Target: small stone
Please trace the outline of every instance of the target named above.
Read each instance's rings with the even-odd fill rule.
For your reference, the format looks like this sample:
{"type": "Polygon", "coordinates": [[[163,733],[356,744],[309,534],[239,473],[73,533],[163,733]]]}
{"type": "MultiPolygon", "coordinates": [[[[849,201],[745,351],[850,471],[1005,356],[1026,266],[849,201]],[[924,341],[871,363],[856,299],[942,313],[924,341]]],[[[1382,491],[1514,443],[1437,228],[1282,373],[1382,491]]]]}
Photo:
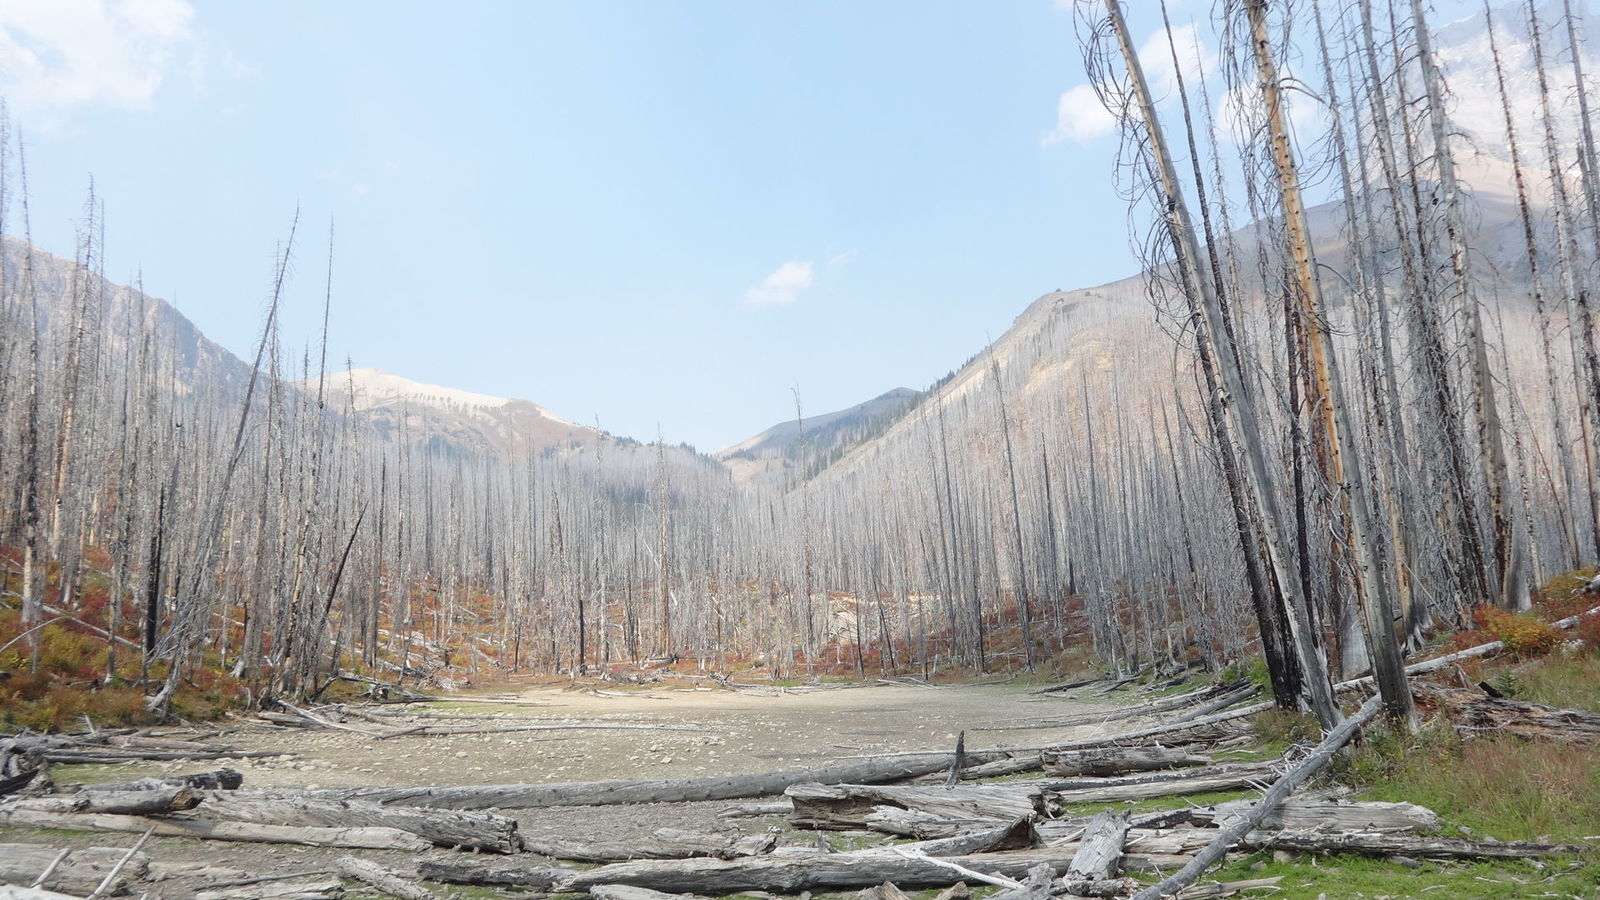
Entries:
{"type": "Polygon", "coordinates": [[[1267,867],[1266,862],[1258,860],[1250,865],[1249,870],[1256,872],[1264,871],[1267,867]]]}
{"type": "Polygon", "coordinates": [[[1288,863],[1293,861],[1295,857],[1292,853],[1282,850],[1275,850],[1273,853],[1273,861],[1279,863],[1288,863]]]}
{"type": "Polygon", "coordinates": [[[1421,863],[1417,860],[1413,858],[1400,855],[1393,855],[1388,858],[1389,862],[1411,869],[1417,869],[1421,867],[1421,863]]]}

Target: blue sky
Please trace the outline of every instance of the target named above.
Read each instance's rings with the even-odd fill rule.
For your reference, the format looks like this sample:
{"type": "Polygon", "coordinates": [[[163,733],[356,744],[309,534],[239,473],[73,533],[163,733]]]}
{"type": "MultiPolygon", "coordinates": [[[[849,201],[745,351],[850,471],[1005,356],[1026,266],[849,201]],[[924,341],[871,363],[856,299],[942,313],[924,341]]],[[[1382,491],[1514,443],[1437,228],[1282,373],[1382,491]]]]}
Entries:
{"type": "Polygon", "coordinates": [[[1111,184],[1115,139],[1097,135],[1091,110],[1058,122],[1062,95],[1085,81],[1071,14],[1050,0],[816,0],[812,2],[609,0],[444,3],[178,0],[0,0],[0,84],[27,139],[36,244],[68,256],[90,174],[107,209],[107,273],[171,301],[213,338],[247,358],[260,320],[273,254],[299,204],[301,228],[283,338],[297,348],[313,343],[319,325],[329,217],[337,223],[330,357],[460,389],[531,399],[566,417],[648,440],[657,434],[713,451],[792,415],[796,385],[809,413],[845,407],[897,386],[923,387],[979,350],[1040,294],[1130,275],[1126,209],[1111,184]]]}

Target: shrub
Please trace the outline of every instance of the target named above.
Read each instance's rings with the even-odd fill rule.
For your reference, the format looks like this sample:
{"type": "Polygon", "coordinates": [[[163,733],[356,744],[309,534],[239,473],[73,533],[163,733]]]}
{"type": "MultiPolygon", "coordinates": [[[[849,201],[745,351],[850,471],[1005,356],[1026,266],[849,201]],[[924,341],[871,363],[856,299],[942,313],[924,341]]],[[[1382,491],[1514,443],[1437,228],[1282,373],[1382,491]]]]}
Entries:
{"type": "Polygon", "coordinates": [[[1475,613],[1475,618],[1482,630],[1493,635],[1504,643],[1507,650],[1517,656],[1525,658],[1543,656],[1561,644],[1564,639],[1561,630],[1528,613],[1512,613],[1490,606],[1481,606],[1475,613]]]}

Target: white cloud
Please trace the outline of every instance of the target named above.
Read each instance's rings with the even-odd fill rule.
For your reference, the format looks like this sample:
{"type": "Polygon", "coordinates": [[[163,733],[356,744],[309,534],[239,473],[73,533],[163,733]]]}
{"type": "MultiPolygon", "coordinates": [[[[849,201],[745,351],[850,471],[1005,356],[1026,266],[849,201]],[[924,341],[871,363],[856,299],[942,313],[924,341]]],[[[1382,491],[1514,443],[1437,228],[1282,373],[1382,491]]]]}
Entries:
{"type": "Polygon", "coordinates": [[[833,255],[827,260],[827,268],[836,268],[848,265],[854,261],[860,253],[854,249],[850,249],[833,255]]]}
{"type": "Polygon", "coordinates": [[[195,39],[191,24],[195,12],[187,0],[5,0],[0,3],[0,91],[17,107],[48,110],[93,103],[129,108],[145,107],[151,102],[178,50],[195,39]]]}
{"type": "MultiPolygon", "coordinates": [[[[1153,31],[1140,46],[1138,56],[1156,102],[1175,95],[1177,88],[1176,73],[1181,70],[1186,86],[1192,87],[1204,73],[1210,58],[1198,36],[1198,24],[1192,23],[1174,28],[1170,47],[1165,29],[1153,31]],[[1175,67],[1173,54],[1176,47],[1177,63],[1175,67]]],[[[1062,93],[1058,101],[1056,126],[1042,139],[1046,146],[1070,140],[1084,145],[1115,132],[1116,120],[1100,101],[1092,85],[1079,84],[1062,93]]]]}
{"type": "Polygon", "coordinates": [[[1092,86],[1086,84],[1074,86],[1059,97],[1056,126],[1042,141],[1048,145],[1070,140],[1085,144],[1113,132],[1116,126],[1115,117],[1104,107],[1092,86]]]}
{"type": "Polygon", "coordinates": [[[758,284],[749,289],[745,296],[747,302],[756,305],[781,305],[791,303],[804,291],[814,284],[812,261],[791,260],[782,264],[758,284]]]}

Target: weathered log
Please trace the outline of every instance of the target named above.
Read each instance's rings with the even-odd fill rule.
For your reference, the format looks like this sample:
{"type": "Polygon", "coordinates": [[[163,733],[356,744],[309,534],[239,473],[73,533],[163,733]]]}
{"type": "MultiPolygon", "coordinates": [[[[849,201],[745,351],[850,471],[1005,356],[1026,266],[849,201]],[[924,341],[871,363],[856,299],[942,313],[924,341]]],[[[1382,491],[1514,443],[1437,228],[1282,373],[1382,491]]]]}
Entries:
{"type": "Polygon", "coordinates": [[[459,864],[424,861],[419,864],[418,874],[423,880],[451,884],[524,887],[539,891],[549,891],[555,884],[577,876],[577,871],[563,868],[505,864],[459,864]]]}
{"type": "Polygon", "coordinates": [[[329,876],[308,879],[271,881],[243,886],[214,888],[198,891],[195,895],[195,900],[336,900],[344,896],[345,890],[342,882],[338,877],[329,876]]]}
{"type": "Polygon", "coordinates": [[[587,863],[606,863],[634,859],[676,859],[702,857],[730,859],[763,854],[770,851],[776,845],[776,834],[771,832],[747,838],[727,835],[694,833],[662,828],[650,839],[623,841],[581,841],[541,838],[523,838],[524,849],[528,852],[552,858],[587,863]]]}
{"type": "Polygon", "coordinates": [[[770,815],[788,815],[792,810],[792,805],[786,798],[777,802],[761,802],[734,804],[719,811],[718,815],[723,818],[754,817],[770,815]]]}
{"type": "Polygon", "coordinates": [[[1374,695],[1356,713],[1333,729],[1304,760],[1276,781],[1257,804],[1235,824],[1223,830],[1221,834],[1177,872],[1137,894],[1134,900],[1158,900],[1176,893],[1194,882],[1204,871],[1223,857],[1231,846],[1247,832],[1256,826],[1302,783],[1331,762],[1335,753],[1347,743],[1364,724],[1375,716],[1382,698],[1374,695]]]}
{"type": "Polygon", "coordinates": [[[269,799],[237,792],[212,793],[196,812],[196,816],[211,820],[284,826],[353,827],[383,827],[411,833],[436,845],[499,853],[516,853],[522,848],[517,822],[507,817],[481,812],[401,806],[386,806],[370,802],[327,800],[300,797],[280,799],[269,799]]]}
{"type": "Polygon", "coordinates": [[[1052,775],[1105,777],[1135,772],[1144,772],[1207,765],[1213,761],[1208,757],[1170,748],[1151,746],[1147,747],[1112,747],[1070,751],[1046,752],[1042,754],[1045,770],[1052,775]]]}
{"type": "Polygon", "coordinates": [[[687,895],[666,893],[628,885],[597,885],[589,888],[589,895],[600,900],[683,900],[687,895]]]}
{"type": "Polygon", "coordinates": [[[1098,884],[1112,879],[1118,874],[1129,823],[1127,814],[1106,811],[1096,815],[1085,829],[1077,850],[1064,877],[1066,892],[1078,896],[1098,896],[1098,884]]]}
{"type": "MultiPolygon", "coordinates": [[[[1293,832],[1311,830],[1339,832],[1360,831],[1370,832],[1417,831],[1434,831],[1440,826],[1440,819],[1436,813],[1419,805],[1401,802],[1360,802],[1290,797],[1260,822],[1263,827],[1293,832]]],[[[1237,800],[1189,810],[1188,820],[1194,824],[1225,828],[1234,824],[1254,806],[1253,800],[1237,800]]]]}
{"type": "Polygon", "coordinates": [[[982,764],[969,766],[961,771],[961,780],[978,780],[986,778],[999,777],[1038,771],[1044,767],[1041,753],[1025,753],[1014,756],[1010,756],[982,764]]]}
{"type": "MultiPolygon", "coordinates": [[[[360,788],[304,792],[305,796],[453,809],[523,808],[654,803],[738,799],[782,794],[791,785],[809,782],[869,784],[889,783],[948,769],[954,756],[947,752],[880,759],[856,764],[735,776],[656,780],[395,788],[360,788]]],[[[967,753],[969,761],[986,762],[999,757],[1000,752],[967,753]]],[[[272,792],[271,796],[286,796],[287,792],[272,792]]]]}
{"type": "Polygon", "coordinates": [[[804,783],[792,786],[785,793],[795,808],[789,820],[796,826],[835,829],[860,827],[867,824],[866,817],[879,806],[894,806],[948,818],[975,820],[1013,820],[1017,818],[1048,814],[1041,790],[1034,786],[1004,784],[958,785],[950,788],[915,786],[804,783]]]}
{"type": "Polygon", "coordinates": [[[13,885],[0,884],[0,900],[83,900],[75,895],[64,894],[39,888],[35,888],[13,885]]]}
{"type": "Polygon", "coordinates": [[[1584,745],[1600,743],[1600,714],[1574,709],[1564,709],[1516,700],[1496,698],[1473,691],[1429,685],[1419,687],[1418,693],[1426,693],[1447,708],[1455,721],[1457,731],[1468,736],[1480,734],[1510,734],[1522,737],[1584,745]]]}
{"type": "Polygon", "coordinates": [[[165,777],[148,777],[133,781],[80,785],[79,791],[150,791],[177,788],[189,788],[199,790],[236,790],[243,784],[244,777],[241,773],[230,768],[223,768],[215,771],[165,777]]]}
{"type": "MultiPolygon", "coordinates": [[[[39,886],[50,890],[73,894],[88,894],[97,888],[127,852],[124,848],[95,847],[67,851],[64,857],[61,851],[44,845],[0,843],[0,882],[31,887],[49,869],[49,874],[39,886]]],[[[140,879],[148,872],[149,858],[141,853],[134,855],[118,874],[112,885],[112,892],[118,892],[129,881],[140,879]]]]}
{"type": "Polygon", "coordinates": [[[385,893],[403,900],[438,900],[437,895],[423,887],[405,879],[398,874],[374,863],[351,856],[342,856],[335,862],[343,872],[385,893]]]}
{"type": "Polygon", "coordinates": [[[202,801],[202,792],[187,788],[165,788],[158,790],[107,791],[87,791],[76,793],[12,799],[0,806],[0,810],[30,810],[42,812],[73,813],[104,813],[138,815],[158,814],[192,809],[202,801]]]}
{"type": "Polygon", "coordinates": [[[155,835],[246,842],[282,843],[362,849],[421,850],[431,849],[432,843],[406,831],[383,827],[355,827],[347,828],[282,826],[173,817],[160,819],[108,814],[53,813],[24,810],[0,810],[0,825],[41,828],[57,828],[82,831],[143,833],[153,825],[155,835]]]}
{"type": "Polygon", "coordinates": [[[1347,853],[1384,857],[1397,855],[1415,858],[1446,859],[1520,859],[1577,854],[1592,851],[1594,845],[1575,845],[1528,842],[1489,842],[1447,838],[1433,838],[1387,832],[1357,832],[1331,833],[1252,831],[1243,836],[1238,845],[1252,849],[1266,849],[1310,853],[1347,853]]]}
{"type": "MultiPolygon", "coordinates": [[[[1006,852],[934,859],[886,854],[840,853],[803,857],[764,857],[727,861],[705,859],[621,862],[578,873],[555,885],[557,890],[581,891],[598,884],[628,884],[676,893],[701,893],[719,895],[751,890],[793,894],[806,890],[854,890],[889,881],[903,888],[943,887],[966,878],[940,862],[953,863],[964,869],[1012,879],[1025,878],[1029,870],[1040,863],[1048,864],[1056,875],[1065,872],[1077,850],[1075,846],[1006,852]]],[[[1124,861],[1125,867],[1148,869],[1180,863],[1182,858],[1128,855],[1124,861]]]]}
{"type": "Polygon", "coordinates": [[[1039,839],[1030,817],[1021,817],[1012,822],[990,827],[978,828],[947,837],[904,844],[870,848],[854,852],[858,855],[878,853],[903,853],[908,852],[931,857],[960,856],[1016,850],[1030,849],[1038,845],[1039,839]]]}
{"type": "Polygon", "coordinates": [[[1181,771],[1118,779],[1105,779],[1105,784],[1088,784],[1084,781],[1050,785],[1046,796],[1061,803],[1110,802],[1132,801],[1256,787],[1272,783],[1278,775],[1272,765],[1238,764],[1208,767],[1193,774],[1181,771]]]}
{"type": "Polygon", "coordinates": [[[923,840],[949,838],[977,828],[992,824],[992,820],[944,816],[917,810],[909,810],[893,806],[882,805],[873,807],[871,811],[862,817],[860,826],[886,834],[923,840]]]}
{"type": "Polygon", "coordinates": [[[1244,880],[1231,882],[1213,882],[1209,884],[1195,885],[1185,889],[1176,895],[1176,900],[1208,900],[1231,896],[1245,890],[1257,890],[1275,888],[1284,876],[1273,876],[1268,878],[1244,880]]]}
{"type": "MultiPolygon", "coordinates": [[[[1216,685],[1135,705],[1131,705],[1109,710],[1066,717],[1041,718],[975,727],[979,731],[1005,731],[1033,729],[1061,728],[1100,724],[1129,719],[1154,716],[1164,712],[1207,703],[1223,696],[1238,695],[1241,690],[1247,693],[1254,690],[1255,686],[1232,683],[1227,685],[1216,685]]],[[[1236,697],[1229,705],[1243,697],[1236,697]]]]}

